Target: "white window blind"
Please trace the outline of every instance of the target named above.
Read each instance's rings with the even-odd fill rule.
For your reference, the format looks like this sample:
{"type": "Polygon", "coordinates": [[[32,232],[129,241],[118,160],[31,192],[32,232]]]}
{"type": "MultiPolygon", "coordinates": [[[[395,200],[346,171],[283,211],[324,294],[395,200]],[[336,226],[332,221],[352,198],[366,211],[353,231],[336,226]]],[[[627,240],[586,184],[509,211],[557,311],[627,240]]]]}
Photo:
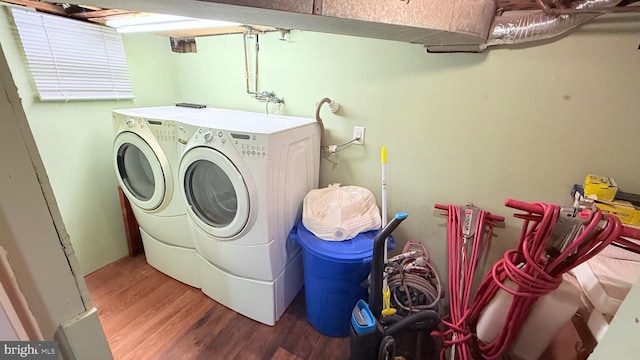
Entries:
{"type": "Polygon", "coordinates": [[[128,99],[134,98],[121,36],[112,28],[13,7],[12,11],[14,19],[40,99],[46,101],[128,99]]]}

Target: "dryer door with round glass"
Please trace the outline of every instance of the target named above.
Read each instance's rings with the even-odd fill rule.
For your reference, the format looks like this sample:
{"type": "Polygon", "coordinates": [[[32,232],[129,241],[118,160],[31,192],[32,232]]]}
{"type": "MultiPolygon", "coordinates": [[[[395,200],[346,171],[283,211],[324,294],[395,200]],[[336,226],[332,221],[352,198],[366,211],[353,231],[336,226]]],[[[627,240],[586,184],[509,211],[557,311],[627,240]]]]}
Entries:
{"type": "Polygon", "coordinates": [[[157,154],[148,143],[139,136],[130,132],[122,132],[116,138],[114,144],[114,160],[120,186],[131,203],[144,210],[151,211],[156,210],[162,205],[166,195],[166,186],[165,173],[169,173],[163,163],[157,154]]]}
{"type": "Polygon", "coordinates": [[[197,147],[186,153],[182,160],[180,168],[180,175],[184,193],[190,215],[199,226],[208,233],[218,238],[230,238],[240,233],[246,226],[249,218],[250,200],[248,189],[242,175],[228,158],[216,150],[209,148],[197,147]]]}

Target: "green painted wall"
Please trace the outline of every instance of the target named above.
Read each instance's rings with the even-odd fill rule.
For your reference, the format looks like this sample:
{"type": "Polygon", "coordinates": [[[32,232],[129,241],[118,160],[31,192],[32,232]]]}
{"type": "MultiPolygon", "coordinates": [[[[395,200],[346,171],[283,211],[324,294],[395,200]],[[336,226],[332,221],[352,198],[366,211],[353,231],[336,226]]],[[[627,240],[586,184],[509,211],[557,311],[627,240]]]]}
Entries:
{"type": "MultiPolygon", "coordinates": [[[[428,247],[438,268],[446,274],[445,220],[434,213],[432,205],[470,202],[507,218],[505,229],[499,229],[490,251],[489,264],[515,243],[520,223],[511,217],[513,211],[502,206],[505,198],[566,203],[570,186],[592,173],[614,176],[625,191],[640,192],[640,170],[636,158],[636,145],[640,137],[637,99],[640,92],[640,25],[635,21],[614,25],[606,19],[559,40],[536,46],[492,50],[482,54],[426,54],[421,46],[396,42],[294,31],[286,42],[276,33],[260,36],[259,89],[274,91],[287,102],[280,112],[289,115],[313,117],[316,102],[327,95],[342,104],[338,115],[322,109],[328,143],[340,143],[350,139],[353,125],[366,127],[366,146],[352,146],[321,161],[321,187],[333,182],[368,187],[379,197],[379,150],[382,145],[389,147],[388,182],[389,214],[406,210],[410,216],[395,234],[400,246],[408,239],[419,239],[428,247]]],[[[36,96],[17,37],[4,12],[0,16],[0,38],[80,264],[86,274],[127,254],[111,160],[112,131],[109,111],[113,108],[170,104],[177,101],[197,102],[219,107],[263,112],[266,106],[246,95],[242,37],[237,35],[197,38],[198,54],[171,54],[167,38],[153,35],[130,35],[124,37],[136,101],[40,103],[36,96]]],[[[253,90],[253,39],[248,40],[253,90]]]]}
{"type": "MultiPolygon", "coordinates": [[[[288,41],[281,41],[279,32],[260,36],[259,89],[274,91],[286,101],[281,114],[313,117],[316,102],[327,95],[342,104],[338,115],[322,109],[329,144],[350,140],[353,125],[366,126],[366,146],[352,146],[321,161],[321,186],[336,182],[367,187],[379,197],[379,152],[382,145],[388,146],[388,212],[407,211],[410,217],[395,234],[401,246],[408,239],[420,239],[428,246],[439,269],[446,269],[444,219],[434,214],[433,203],[458,204],[469,202],[508,218],[506,229],[499,229],[489,257],[490,263],[515,242],[520,223],[511,218],[512,211],[501,204],[509,197],[530,201],[567,202],[570,185],[581,181],[587,172],[614,176],[624,190],[640,192],[640,169],[635,164],[634,144],[639,140],[636,101],[640,85],[637,21],[622,26],[612,26],[603,20],[563,39],[534,47],[494,49],[483,54],[427,54],[420,45],[308,32],[292,31],[288,41]]],[[[262,112],[266,106],[246,94],[242,35],[233,35],[197,38],[197,54],[175,54],[170,51],[167,38],[154,35],[129,35],[124,38],[136,100],[117,102],[38,103],[16,36],[3,14],[1,21],[0,36],[69,232],[85,274],[126,254],[111,158],[112,129],[109,114],[112,108],[169,104],[177,101],[198,102],[213,106],[262,112]]],[[[249,59],[253,91],[254,40],[249,38],[249,59]]]]}
{"type": "Polygon", "coordinates": [[[21,98],[25,112],[42,158],[67,230],[83,273],[87,274],[128,254],[117,192],[117,182],[112,163],[112,149],[113,133],[110,110],[116,108],[157,105],[169,103],[175,98],[176,90],[173,72],[165,70],[172,67],[172,58],[164,48],[169,49],[169,39],[151,35],[140,35],[126,39],[125,44],[133,87],[137,98],[133,101],[103,101],[43,102],[39,101],[17,33],[10,17],[3,6],[0,12],[0,39],[21,98]]]}
{"type": "MultiPolygon", "coordinates": [[[[640,89],[640,54],[637,49],[640,38],[640,24],[632,27],[599,29],[605,25],[593,25],[556,42],[534,47],[515,49],[495,49],[483,54],[428,54],[418,45],[387,41],[294,31],[287,42],[279,40],[280,33],[260,36],[259,89],[273,91],[286,102],[280,113],[313,118],[316,102],[326,95],[342,104],[340,112],[333,115],[326,107],[321,111],[329,143],[340,143],[350,139],[354,125],[366,126],[365,145],[350,147],[321,162],[321,187],[333,182],[368,187],[380,198],[380,146],[388,146],[388,208],[390,214],[406,210],[410,215],[395,234],[401,244],[410,239],[423,240],[443,273],[445,268],[445,219],[434,214],[433,203],[458,204],[469,202],[507,218],[506,229],[498,229],[490,254],[491,264],[506,248],[514,246],[521,223],[512,218],[513,211],[502,205],[508,197],[529,201],[568,202],[570,185],[582,181],[587,172],[614,176],[624,190],[640,192],[640,168],[637,164],[636,145],[640,137],[637,100],[640,89]]],[[[265,106],[245,93],[243,45],[241,34],[197,39],[198,54],[174,54],[181,101],[199,102],[218,107],[263,111],[265,106]]],[[[249,65],[253,67],[253,40],[249,40],[249,65]]]]}

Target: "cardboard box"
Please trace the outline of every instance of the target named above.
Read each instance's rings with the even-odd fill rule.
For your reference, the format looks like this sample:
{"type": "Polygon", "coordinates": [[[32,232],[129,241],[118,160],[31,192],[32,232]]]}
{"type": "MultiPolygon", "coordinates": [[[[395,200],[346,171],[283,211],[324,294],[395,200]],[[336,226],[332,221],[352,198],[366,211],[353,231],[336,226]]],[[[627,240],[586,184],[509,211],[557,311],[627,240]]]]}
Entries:
{"type": "Polygon", "coordinates": [[[584,181],[584,196],[595,200],[612,201],[614,200],[618,187],[614,179],[613,178],[589,174],[586,177],[584,181]]]}
{"type": "Polygon", "coordinates": [[[612,201],[605,201],[599,200],[595,201],[584,197],[583,186],[578,184],[574,184],[571,191],[571,195],[574,200],[578,200],[582,206],[590,207],[594,205],[596,206],[604,213],[613,215],[619,218],[623,224],[627,225],[640,226],[640,207],[628,201],[620,200],[616,199],[612,201]]]}
{"type": "Polygon", "coordinates": [[[619,218],[623,224],[629,225],[640,226],[640,209],[636,208],[634,205],[627,201],[615,200],[615,201],[604,203],[600,202],[596,202],[595,205],[604,213],[613,215],[619,218]]]}

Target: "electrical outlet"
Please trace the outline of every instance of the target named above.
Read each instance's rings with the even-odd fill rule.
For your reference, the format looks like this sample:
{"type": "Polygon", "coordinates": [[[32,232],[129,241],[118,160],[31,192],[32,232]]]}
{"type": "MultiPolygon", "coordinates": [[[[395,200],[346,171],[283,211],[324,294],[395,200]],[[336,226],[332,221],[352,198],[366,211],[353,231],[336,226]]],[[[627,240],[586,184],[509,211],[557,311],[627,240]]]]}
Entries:
{"type": "Polygon", "coordinates": [[[354,140],[353,144],[362,145],[364,144],[365,132],[365,127],[355,126],[354,125],[353,132],[353,139],[359,139],[355,141],[354,140]]]}

